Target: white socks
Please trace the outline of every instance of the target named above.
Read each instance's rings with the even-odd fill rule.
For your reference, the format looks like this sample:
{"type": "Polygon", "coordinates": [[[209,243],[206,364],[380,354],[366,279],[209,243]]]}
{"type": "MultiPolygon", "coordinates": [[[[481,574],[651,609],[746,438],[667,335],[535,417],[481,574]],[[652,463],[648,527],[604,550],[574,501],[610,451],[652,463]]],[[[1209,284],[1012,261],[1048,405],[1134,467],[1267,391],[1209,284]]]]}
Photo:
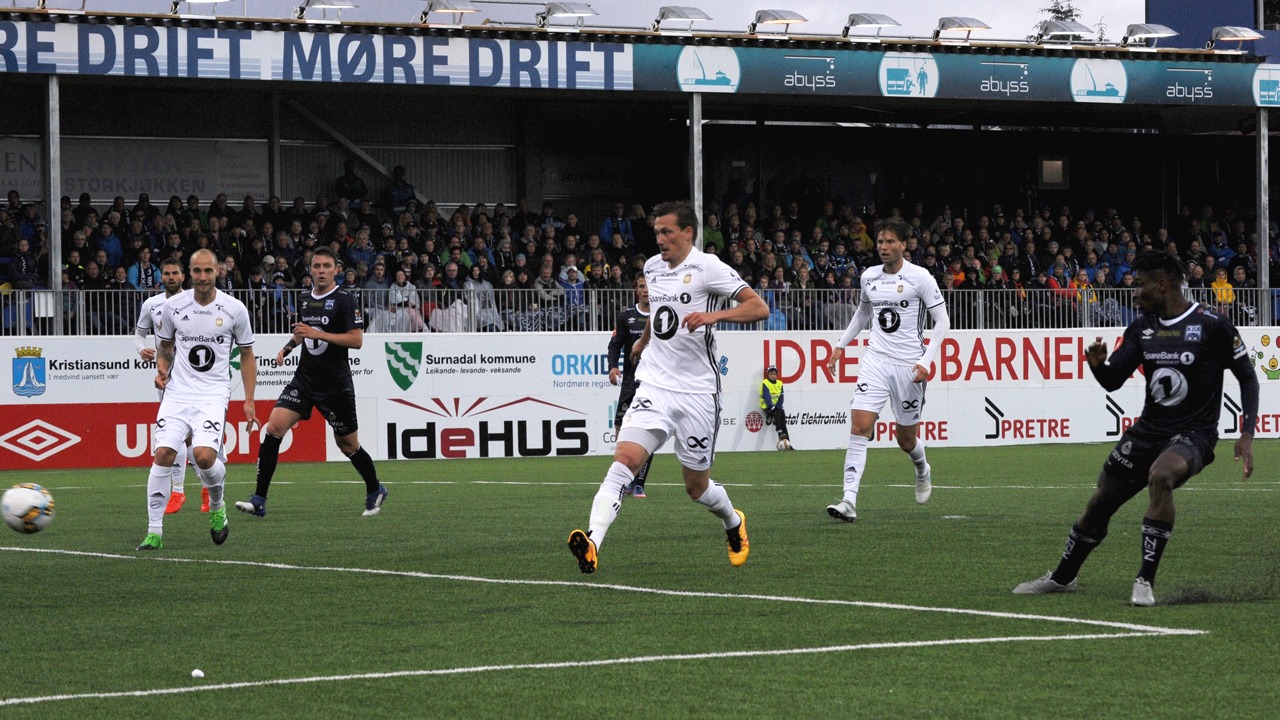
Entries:
{"type": "Polygon", "coordinates": [[[733,506],[724,488],[713,480],[709,479],[708,489],[695,501],[705,506],[714,514],[722,520],[723,525],[726,530],[736,527],[741,523],[741,519],[734,510],[733,506]]]}
{"type": "Polygon", "coordinates": [[[216,512],[224,507],[224,485],[226,473],[226,468],[221,460],[216,460],[209,470],[202,470],[197,464],[196,473],[204,487],[208,489],[210,502],[210,512],[216,512]]]}
{"type": "MultiPolygon", "coordinates": [[[[844,467],[844,488],[843,499],[856,507],[857,495],[860,485],[860,481],[866,465],[867,451],[869,440],[865,436],[851,434],[849,438],[844,467]]],[[[923,448],[920,451],[923,458],[923,448]]]]}
{"type": "Polygon", "coordinates": [[[915,466],[917,478],[923,478],[927,465],[925,451],[925,445],[918,437],[915,446],[908,454],[915,466]]]}
{"type": "Polygon", "coordinates": [[[172,493],[185,494],[184,486],[184,482],[189,449],[184,442],[176,451],[176,456],[174,465],[172,469],[172,493]]]}
{"type": "Polygon", "coordinates": [[[148,532],[162,535],[164,513],[169,500],[171,479],[173,471],[172,467],[153,464],[148,477],[147,490],[148,532]]]}
{"type": "Polygon", "coordinates": [[[593,501],[589,522],[589,536],[599,550],[609,527],[616,518],[621,507],[624,494],[635,477],[623,463],[615,461],[610,467],[593,501]]]}

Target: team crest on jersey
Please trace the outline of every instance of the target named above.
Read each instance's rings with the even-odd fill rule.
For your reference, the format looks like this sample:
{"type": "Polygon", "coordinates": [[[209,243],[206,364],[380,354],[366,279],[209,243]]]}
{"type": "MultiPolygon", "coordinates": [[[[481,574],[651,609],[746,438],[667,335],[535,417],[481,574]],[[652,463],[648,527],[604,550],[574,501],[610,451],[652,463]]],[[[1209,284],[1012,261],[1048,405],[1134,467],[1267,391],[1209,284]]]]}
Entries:
{"type": "Polygon", "coordinates": [[[900,285],[897,286],[897,292],[900,293],[904,292],[904,286],[900,284],[900,285]]]}
{"type": "Polygon", "coordinates": [[[215,319],[215,325],[220,328],[223,324],[223,318],[220,317],[215,319]]]}
{"type": "Polygon", "coordinates": [[[325,301],[324,310],[332,310],[335,305],[335,299],[331,298],[325,301]]]}
{"type": "Polygon", "coordinates": [[[1201,339],[1201,333],[1202,325],[1188,325],[1185,329],[1185,340],[1189,342],[1200,341],[1201,339]]]}
{"type": "Polygon", "coordinates": [[[1122,445],[1120,449],[1121,454],[1128,455],[1132,450],[1132,442],[1126,440],[1122,445]]]}
{"type": "Polygon", "coordinates": [[[691,282],[692,276],[691,274],[686,274],[683,278],[683,284],[687,284],[691,282]]]}

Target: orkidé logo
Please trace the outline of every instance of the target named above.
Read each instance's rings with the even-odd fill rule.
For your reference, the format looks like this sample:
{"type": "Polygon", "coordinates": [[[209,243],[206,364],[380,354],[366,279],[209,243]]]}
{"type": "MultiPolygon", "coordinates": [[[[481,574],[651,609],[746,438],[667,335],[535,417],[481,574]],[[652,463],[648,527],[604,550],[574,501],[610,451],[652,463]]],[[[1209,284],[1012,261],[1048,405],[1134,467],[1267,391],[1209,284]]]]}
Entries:
{"type": "Polygon", "coordinates": [[[746,415],[744,424],[750,433],[757,433],[764,427],[764,420],[763,416],[760,412],[753,410],[746,415]]]}

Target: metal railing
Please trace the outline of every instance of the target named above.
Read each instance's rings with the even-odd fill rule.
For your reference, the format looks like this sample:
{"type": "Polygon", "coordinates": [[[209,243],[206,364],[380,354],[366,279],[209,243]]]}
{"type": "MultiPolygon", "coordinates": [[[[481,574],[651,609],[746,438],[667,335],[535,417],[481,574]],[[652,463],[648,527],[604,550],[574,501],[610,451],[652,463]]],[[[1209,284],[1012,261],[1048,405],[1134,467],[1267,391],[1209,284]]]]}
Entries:
{"type": "MultiPolygon", "coordinates": [[[[364,312],[367,331],[380,333],[535,332],[612,331],[618,312],[634,304],[634,290],[529,289],[393,289],[352,289],[364,312]]],[[[953,329],[1025,329],[1125,327],[1138,315],[1130,288],[1075,290],[943,290],[953,329]]],[[[132,335],[141,305],[151,292],[128,290],[0,290],[0,335],[132,335]],[[62,306],[63,324],[55,328],[58,304],[62,306]]],[[[723,323],[718,329],[733,331],[843,330],[852,319],[858,296],[857,290],[778,289],[757,291],[771,308],[767,320],[748,325],[723,323]]],[[[1280,318],[1280,290],[1236,289],[1206,289],[1189,290],[1189,296],[1243,326],[1259,326],[1265,318],[1280,318]],[[1263,302],[1270,298],[1269,315],[1263,302]]],[[[287,333],[297,320],[301,289],[236,290],[232,293],[249,308],[256,333],[287,333]]]]}

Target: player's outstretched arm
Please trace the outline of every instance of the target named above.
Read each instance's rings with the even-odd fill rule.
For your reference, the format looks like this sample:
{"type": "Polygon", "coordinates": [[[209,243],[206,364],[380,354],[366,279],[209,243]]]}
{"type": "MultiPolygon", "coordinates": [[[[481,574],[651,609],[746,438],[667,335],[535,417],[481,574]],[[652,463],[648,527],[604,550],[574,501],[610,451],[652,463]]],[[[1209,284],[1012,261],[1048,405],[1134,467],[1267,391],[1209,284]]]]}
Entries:
{"type": "Polygon", "coordinates": [[[248,427],[252,432],[258,425],[254,403],[256,386],[257,368],[252,346],[241,346],[240,368],[242,377],[245,400],[245,406],[244,411],[248,427]]]}
{"type": "Polygon", "coordinates": [[[829,377],[834,378],[839,364],[844,354],[844,350],[857,336],[864,329],[869,325],[872,315],[869,303],[858,302],[856,311],[844,333],[837,343],[829,360],[827,366],[829,377]]]}
{"type": "MultiPolygon", "coordinates": [[[[1251,475],[1254,467],[1252,445],[1259,407],[1260,388],[1255,371],[1248,361],[1248,352],[1242,342],[1231,349],[1233,356],[1229,369],[1238,381],[1242,397],[1241,436],[1234,445],[1234,459],[1243,463],[1243,479],[1247,480],[1251,475]]],[[[1233,343],[1238,342],[1238,336],[1233,332],[1233,343]]]]}
{"type": "Polygon", "coordinates": [[[1095,378],[1106,391],[1111,392],[1119,389],[1140,365],[1141,353],[1138,344],[1131,336],[1134,326],[1129,327],[1120,346],[1108,359],[1106,345],[1100,336],[1086,351],[1086,359],[1095,378]]]}
{"type": "Polygon", "coordinates": [[[705,325],[713,325],[719,322],[727,322],[748,324],[753,323],[766,319],[769,315],[769,307],[754,291],[747,287],[743,287],[733,298],[738,304],[732,308],[710,313],[695,312],[687,314],[681,323],[690,333],[705,325]]]}

